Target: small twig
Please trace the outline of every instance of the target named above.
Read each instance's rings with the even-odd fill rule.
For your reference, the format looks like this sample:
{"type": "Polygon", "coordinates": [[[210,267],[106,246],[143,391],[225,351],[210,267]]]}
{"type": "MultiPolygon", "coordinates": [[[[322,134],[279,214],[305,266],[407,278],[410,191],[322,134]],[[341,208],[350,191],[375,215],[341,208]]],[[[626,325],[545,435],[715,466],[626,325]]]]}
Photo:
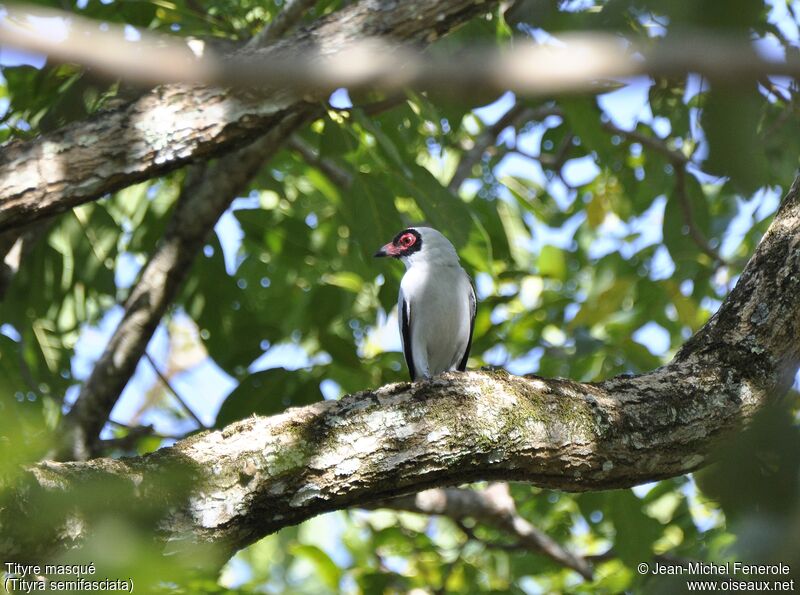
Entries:
{"type": "Polygon", "coordinates": [[[257,34],[248,42],[247,47],[254,48],[262,47],[281,38],[289,31],[294,28],[304,15],[304,13],[315,5],[317,0],[288,0],[281,11],[257,34]]]}
{"type": "Polygon", "coordinates": [[[335,184],[341,188],[345,189],[351,186],[353,178],[352,174],[341,167],[332,160],[321,156],[304,140],[299,135],[295,134],[290,137],[286,145],[298,154],[308,164],[319,169],[323,173],[335,184]]]}
{"type": "Polygon", "coordinates": [[[785,102],[789,104],[782,109],[779,114],[775,119],[775,120],[763,134],[763,138],[770,138],[780,129],[785,125],[786,121],[797,117],[797,110],[794,104],[794,98],[790,97],[789,99],[784,99],[785,102]]]}
{"type": "Polygon", "coordinates": [[[566,134],[554,156],[554,161],[551,166],[560,173],[560,171],[566,161],[575,136],[573,133],[566,134]]]}
{"type": "Polygon", "coordinates": [[[526,158],[538,161],[544,166],[552,169],[560,175],[560,171],[563,167],[567,157],[574,134],[566,135],[556,152],[552,154],[547,154],[541,153],[537,155],[532,154],[519,147],[516,143],[512,151],[526,158]]]}
{"type": "Polygon", "coordinates": [[[765,76],[758,79],[758,83],[780,100],[787,103],[791,101],[791,93],[788,89],[777,84],[765,76]],[[785,91],[788,94],[784,94],[785,91]]]}
{"type": "Polygon", "coordinates": [[[468,539],[480,543],[486,544],[486,542],[477,536],[473,528],[466,525],[463,519],[459,518],[450,518],[454,523],[468,539]]]}
{"type": "Polygon", "coordinates": [[[108,423],[111,425],[128,430],[129,431],[143,433],[143,428],[149,429],[149,436],[156,437],[161,439],[178,440],[185,438],[188,434],[167,434],[155,431],[154,426],[150,425],[133,425],[115,420],[109,418],[108,423]]]}
{"type": "Polygon", "coordinates": [[[155,436],[155,432],[153,426],[142,426],[128,427],[128,433],[124,436],[107,439],[101,439],[98,443],[100,448],[104,450],[116,449],[129,450],[135,446],[139,439],[144,437],[155,436]]]}
{"type": "Polygon", "coordinates": [[[463,520],[458,520],[454,519],[454,522],[462,533],[466,536],[468,541],[474,541],[482,544],[488,548],[497,550],[513,552],[518,551],[527,551],[530,549],[519,541],[517,541],[506,543],[495,541],[490,541],[480,537],[476,533],[474,529],[465,524],[463,520]]]}
{"type": "Polygon", "coordinates": [[[355,104],[350,107],[337,107],[327,104],[326,109],[333,112],[344,114],[349,114],[358,111],[362,112],[368,116],[374,116],[389,110],[404,102],[408,99],[407,95],[403,93],[394,93],[381,100],[365,103],[355,104]]]}
{"type": "Polygon", "coordinates": [[[131,425],[113,420],[109,420],[109,424],[125,429],[129,432],[124,436],[114,438],[99,440],[99,447],[105,450],[116,448],[125,450],[132,448],[138,440],[144,437],[152,437],[164,440],[180,440],[186,437],[188,434],[177,434],[173,435],[160,433],[155,430],[154,426],[150,425],[131,425]]]}
{"type": "Polygon", "coordinates": [[[644,134],[636,130],[624,130],[611,123],[607,122],[601,124],[602,128],[609,132],[622,136],[632,142],[636,142],[661,154],[673,165],[678,164],[685,165],[690,163],[690,159],[681,152],[669,148],[663,140],[656,137],[652,137],[644,134]]]}
{"type": "Polygon", "coordinates": [[[681,152],[670,148],[662,139],[645,135],[635,130],[629,131],[621,129],[610,123],[603,123],[601,127],[610,132],[623,136],[629,141],[636,142],[663,155],[673,168],[675,180],[675,197],[681,210],[684,223],[689,231],[689,236],[702,252],[711,258],[713,262],[723,266],[730,266],[729,262],[720,255],[718,251],[711,246],[704,233],[698,227],[693,213],[687,190],[686,167],[692,163],[691,159],[681,152]]]}
{"type": "MultiPolygon", "coordinates": [[[[343,189],[350,188],[354,176],[344,168],[337,164],[334,160],[321,156],[313,147],[297,134],[293,134],[287,142],[287,146],[298,154],[306,163],[317,168],[335,184],[343,189]]],[[[404,95],[394,95],[382,100],[362,105],[355,105],[351,108],[337,108],[329,107],[332,111],[347,113],[358,110],[369,116],[374,116],[393,108],[406,99],[404,95]]]]}
{"type": "Polygon", "coordinates": [[[465,152],[460,161],[453,176],[448,184],[448,188],[453,192],[457,192],[463,181],[470,177],[471,170],[483,157],[487,150],[495,144],[500,133],[510,126],[516,127],[522,122],[533,120],[541,120],[551,115],[561,115],[560,110],[554,106],[543,106],[539,108],[530,108],[521,103],[516,103],[496,122],[487,128],[474,140],[474,144],[465,152]]]}
{"type": "Polygon", "coordinates": [[[683,216],[684,223],[687,227],[689,231],[689,235],[700,250],[711,258],[713,262],[726,266],[730,265],[709,243],[705,235],[696,225],[687,191],[686,172],[684,165],[673,164],[675,175],[675,194],[683,216]]]}
{"type": "MultiPolygon", "coordinates": [[[[698,559],[694,559],[668,554],[657,554],[652,556],[653,560],[674,566],[688,567],[691,565],[698,565],[704,561],[698,559]]],[[[593,564],[601,563],[618,558],[618,555],[612,548],[599,554],[585,555],[584,559],[593,564]]],[[[647,559],[643,554],[643,560],[647,559]]]]}
{"type": "Polygon", "coordinates": [[[153,359],[146,350],[143,354],[162,383],[173,396],[183,409],[197,424],[200,428],[207,429],[207,427],[195,413],[192,409],[171,384],[168,378],[162,373],[153,359]]]}

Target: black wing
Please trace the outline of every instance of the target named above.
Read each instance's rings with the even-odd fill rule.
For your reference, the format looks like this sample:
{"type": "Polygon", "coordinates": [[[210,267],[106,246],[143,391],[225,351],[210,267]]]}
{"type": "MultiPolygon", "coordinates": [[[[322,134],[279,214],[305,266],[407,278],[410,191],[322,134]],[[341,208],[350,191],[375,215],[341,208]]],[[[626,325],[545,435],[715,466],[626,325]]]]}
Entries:
{"type": "Polygon", "coordinates": [[[474,291],[470,283],[470,291],[469,296],[471,311],[469,338],[463,357],[457,367],[457,370],[462,372],[466,370],[467,361],[470,353],[475,321],[476,311],[476,297],[474,291]]]}
{"type": "Polygon", "coordinates": [[[410,312],[410,306],[401,294],[400,305],[401,327],[404,355],[412,382],[415,381],[416,374],[413,356],[411,335],[410,312]]]}

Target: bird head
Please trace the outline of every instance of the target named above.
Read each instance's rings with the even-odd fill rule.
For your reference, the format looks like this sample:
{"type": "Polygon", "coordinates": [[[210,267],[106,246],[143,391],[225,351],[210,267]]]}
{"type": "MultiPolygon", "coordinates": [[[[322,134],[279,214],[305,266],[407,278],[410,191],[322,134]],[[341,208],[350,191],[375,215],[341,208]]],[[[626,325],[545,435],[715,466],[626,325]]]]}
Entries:
{"type": "Polygon", "coordinates": [[[433,228],[425,227],[410,227],[398,233],[391,242],[387,243],[375,253],[374,257],[389,257],[401,259],[408,268],[415,264],[444,265],[457,265],[459,261],[455,248],[445,236],[433,228]]]}

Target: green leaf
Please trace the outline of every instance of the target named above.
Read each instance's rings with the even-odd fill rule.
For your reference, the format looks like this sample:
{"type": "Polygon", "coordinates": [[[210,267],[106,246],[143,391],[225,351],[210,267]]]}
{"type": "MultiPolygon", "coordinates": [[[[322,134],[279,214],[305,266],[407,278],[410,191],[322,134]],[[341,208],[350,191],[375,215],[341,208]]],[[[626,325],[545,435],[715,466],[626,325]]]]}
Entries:
{"type": "Polygon", "coordinates": [[[537,263],[540,276],[549,277],[564,281],[567,277],[566,253],[561,249],[555,246],[550,245],[546,245],[542,247],[537,263]]]}
{"type": "Polygon", "coordinates": [[[467,243],[472,225],[472,221],[466,206],[460,199],[446,188],[425,168],[415,164],[409,166],[410,177],[406,178],[395,175],[396,183],[401,184],[405,191],[413,197],[426,217],[427,222],[447,236],[458,249],[467,243]]]}
{"type": "Polygon", "coordinates": [[[611,135],[601,127],[600,111],[593,98],[570,98],[561,100],[560,105],[564,112],[565,119],[573,131],[580,138],[581,144],[586,149],[596,151],[601,158],[608,158],[617,151],[611,141],[611,135]]]}
{"type": "Polygon", "coordinates": [[[608,288],[589,298],[582,306],[570,324],[570,328],[576,328],[580,326],[590,326],[607,321],[608,317],[620,310],[622,303],[630,293],[633,287],[633,280],[623,277],[613,281],[608,288]]]}
{"type": "Polygon", "coordinates": [[[349,122],[341,124],[330,119],[325,120],[324,128],[319,140],[320,156],[337,159],[346,155],[354,150],[358,147],[358,142],[350,131],[350,126],[349,122]]]}
{"type": "Polygon", "coordinates": [[[711,171],[720,175],[729,176],[736,189],[745,194],[751,194],[763,184],[767,174],[767,164],[763,148],[763,142],[758,133],[758,126],[761,119],[763,100],[754,89],[749,92],[724,87],[711,89],[702,116],[702,121],[709,145],[709,155],[707,166],[711,171]]]}
{"type": "Polygon", "coordinates": [[[373,135],[377,142],[377,146],[381,151],[385,155],[403,172],[407,172],[407,160],[404,160],[398,148],[388,135],[382,130],[380,124],[366,116],[361,110],[355,110],[353,113],[355,121],[359,123],[366,131],[373,135]]]}
{"type": "Polygon", "coordinates": [[[356,370],[360,369],[363,364],[362,360],[358,357],[357,348],[354,341],[344,339],[332,333],[325,332],[320,334],[319,339],[321,348],[330,354],[337,366],[349,367],[356,370]]]}
{"type": "Polygon", "coordinates": [[[404,223],[396,209],[394,202],[394,192],[377,175],[359,174],[354,179],[351,189],[343,194],[342,215],[352,231],[352,237],[364,259],[370,258],[378,248],[393,238],[396,233],[405,227],[404,223]]]}
{"type": "MultiPolygon", "coordinates": [[[[496,202],[497,211],[505,233],[507,246],[517,268],[521,270],[528,270],[532,263],[532,257],[528,248],[531,237],[531,235],[522,218],[518,206],[514,203],[510,203],[500,200],[496,202]]],[[[549,259],[549,255],[545,255],[545,260],[549,259]]]]}
{"type": "MultiPolygon", "coordinates": [[[[698,244],[692,239],[681,196],[676,189],[668,197],[664,212],[663,233],[664,243],[668,249],[680,276],[690,278],[696,273],[698,266],[701,262],[708,263],[708,257],[701,254],[698,244]]],[[[693,224],[702,235],[708,238],[709,218],[708,204],[699,185],[693,176],[687,174],[686,181],[686,199],[693,224]]]]}
{"type": "Polygon", "coordinates": [[[195,321],[200,329],[204,344],[213,360],[234,377],[241,377],[245,367],[263,352],[260,346],[262,339],[277,340],[271,333],[273,326],[261,319],[260,312],[268,311],[264,301],[275,297],[279,289],[269,292],[260,291],[259,279],[264,273],[259,274],[252,270],[253,258],[246,268],[244,262],[234,278],[226,272],[222,249],[216,235],[212,235],[207,243],[213,248],[210,255],[203,254],[195,260],[190,280],[186,285],[181,301],[190,317],[195,321]],[[248,278],[242,273],[249,273],[248,278]]]}
{"type": "Polygon", "coordinates": [[[354,293],[359,293],[362,289],[364,285],[364,280],[356,273],[345,271],[326,274],[322,276],[321,281],[329,285],[340,287],[354,293]]]}
{"type": "Polygon", "coordinates": [[[29,388],[22,374],[20,360],[22,356],[19,344],[3,334],[0,334],[0,401],[4,402],[13,398],[14,393],[19,392],[24,392],[29,388]]]}
{"type": "Polygon", "coordinates": [[[649,558],[652,550],[652,544],[661,534],[662,528],[659,522],[644,513],[642,502],[629,490],[618,490],[609,495],[608,502],[607,515],[612,521],[616,531],[615,542],[615,552],[617,556],[629,565],[633,565],[649,558]]]}
{"type": "Polygon", "coordinates": [[[315,576],[320,579],[325,586],[335,592],[339,592],[339,585],[344,572],[336,565],[329,555],[317,546],[304,544],[294,544],[290,550],[291,554],[297,557],[306,559],[314,565],[315,572],[315,576]]]}
{"type": "Polygon", "coordinates": [[[322,400],[322,394],[319,388],[320,371],[290,370],[282,368],[274,368],[250,374],[227,396],[220,409],[215,424],[219,428],[253,414],[262,415],[272,415],[280,412],[288,407],[309,404],[322,400]]]}

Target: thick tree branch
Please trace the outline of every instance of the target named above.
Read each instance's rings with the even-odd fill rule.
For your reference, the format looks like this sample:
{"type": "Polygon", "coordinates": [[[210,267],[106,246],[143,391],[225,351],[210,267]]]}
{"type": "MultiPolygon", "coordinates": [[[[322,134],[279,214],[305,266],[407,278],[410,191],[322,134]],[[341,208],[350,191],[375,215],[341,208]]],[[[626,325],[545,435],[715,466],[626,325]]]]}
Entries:
{"type": "MultiPolygon", "coordinates": [[[[780,61],[763,58],[747,40],[708,31],[672,36],[657,40],[626,40],[599,32],[559,35],[565,45],[525,43],[521,40],[502,52],[490,46],[459,52],[457,56],[423,57],[420,53],[363,39],[331,57],[326,48],[301,47],[299,52],[280,54],[276,60],[248,59],[246,55],[220,56],[207,49],[194,57],[182,40],[144,33],[136,44],[125,40],[123,27],[98,28],[99,23],[65,12],[13,8],[0,29],[0,42],[88,66],[116,77],[147,84],[189,83],[222,86],[267,86],[303,92],[312,89],[346,87],[352,89],[377,88],[389,92],[411,87],[473,93],[478,89],[491,93],[512,90],[521,94],[537,95],[596,90],[598,80],[644,75],[674,76],[694,72],[731,83],[753,82],[768,75],[798,76],[800,61],[791,51],[780,61]],[[70,19],[66,40],[36,30],[24,19],[29,14],[70,19]],[[459,68],[453,68],[454,59],[458,60],[459,68]]],[[[289,21],[299,17],[308,0],[293,1],[272,25],[280,35],[283,15],[289,21]]],[[[269,40],[271,26],[255,39],[257,44],[269,40]]],[[[426,14],[438,19],[441,12],[426,14]]]]}
{"type": "MultiPolygon", "coordinates": [[[[101,113],[86,121],[75,123],[31,141],[11,143],[3,147],[0,157],[0,231],[52,215],[136,182],[173,170],[194,159],[205,159],[243,145],[274,127],[287,116],[305,110],[305,97],[324,98],[324,92],[298,94],[279,87],[271,90],[241,91],[183,84],[176,84],[156,88],[119,110],[101,113]]],[[[411,0],[404,2],[389,0],[360,0],[266,48],[242,50],[253,64],[267,64],[281,56],[297,55],[312,51],[329,57],[366,37],[387,38],[398,41],[425,43],[437,38],[477,14],[490,10],[494,0],[411,0]]],[[[149,68],[157,66],[155,62],[138,60],[149,68]]]]}
{"type": "MultiPolygon", "coordinates": [[[[447,373],[429,382],[397,384],[291,410],[269,418],[250,417],[219,431],[199,434],[145,457],[120,460],[98,459],[82,463],[41,463],[28,470],[26,488],[18,491],[0,513],[0,552],[6,560],[32,555],[64,540],[63,523],[52,522],[52,541],[31,536],[30,523],[40,497],[67,497],[91,479],[112,481],[133,508],[156,499],[170,504],[158,523],[163,535],[201,543],[217,543],[229,553],[273,531],[327,511],[362,505],[430,488],[483,479],[518,480],[561,490],[589,490],[623,487],[687,473],[704,465],[713,446],[724,434],[747,423],[757,411],[783,393],[792,382],[800,354],[800,177],[791,189],[733,291],[706,325],[682,347],[670,364],[641,376],[622,376],[598,383],[511,376],[502,372],[447,373]],[[193,480],[188,492],[152,493],[157,478],[182,472],[193,480]]],[[[91,527],[70,522],[71,539],[78,539],[91,527]]]]}

